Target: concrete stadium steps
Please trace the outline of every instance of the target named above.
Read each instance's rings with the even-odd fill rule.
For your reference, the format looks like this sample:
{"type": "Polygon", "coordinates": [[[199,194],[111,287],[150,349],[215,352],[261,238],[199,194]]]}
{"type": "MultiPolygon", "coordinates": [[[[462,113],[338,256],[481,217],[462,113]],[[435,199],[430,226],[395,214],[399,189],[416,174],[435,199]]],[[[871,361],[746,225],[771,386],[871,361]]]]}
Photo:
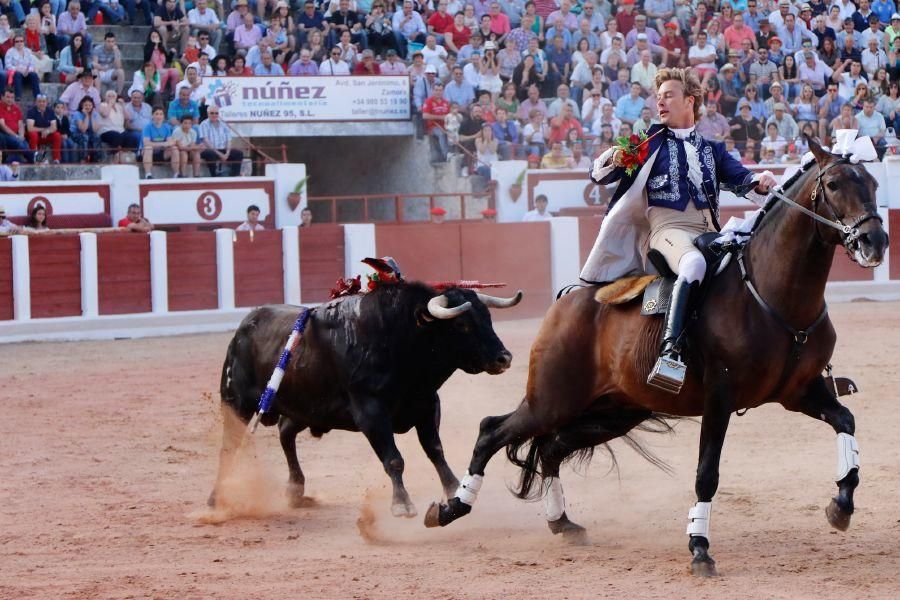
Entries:
{"type": "Polygon", "coordinates": [[[75,181],[96,180],[100,180],[100,165],[26,165],[22,164],[20,168],[20,181],[75,181]]]}
{"type": "Polygon", "coordinates": [[[101,43],[107,31],[112,31],[116,36],[119,44],[128,43],[139,43],[142,47],[146,40],[152,27],[146,26],[126,26],[116,25],[112,26],[108,25],[93,25],[88,27],[88,32],[95,43],[101,43]]]}

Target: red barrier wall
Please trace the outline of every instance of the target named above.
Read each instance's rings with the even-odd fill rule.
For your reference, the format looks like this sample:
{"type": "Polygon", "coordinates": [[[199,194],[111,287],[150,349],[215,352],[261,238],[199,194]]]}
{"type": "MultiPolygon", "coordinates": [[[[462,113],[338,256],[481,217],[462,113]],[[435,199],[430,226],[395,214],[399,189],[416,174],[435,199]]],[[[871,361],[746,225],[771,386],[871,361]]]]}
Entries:
{"type": "Polygon", "coordinates": [[[99,315],[151,312],[150,260],[150,235],[130,232],[97,235],[99,315]]]}
{"type": "Polygon", "coordinates": [[[29,251],[31,302],[31,313],[33,318],[71,316],[81,315],[80,248],[80,238],[76,235],[62,235],[58,236],[33,236],[29,238],[29,251]]]}
{"type": "Polygon", "coordinates": [[[299,229],[301,292],[301,301],[305,303],[325,302],[330,298],[330,292],[338,279],[344,276],[344,233],[343,226],[324,224],[299,229]]]}
{"type": "Polygon", "coordinates": [[[168,302],[170,311],[214,309],[218,307],[215,234],[211,232],[181,232],[167,235],[168,302]]]}
{"type": "Polygon", "coordinates": [[[11,320],[14,316],[14,312],[12,282],[12,244],[10,239],[0,239],[0,320],[11,320]]]}
{"type": "Polygon", "coordinates": [[[579,235],[580,257],[580,265],[584,265],[591,250],[592,249],[599,231],[602,217],[598,216],[590,217],[579,217],[579,235]]]}
{"type": "Polygon", "coordinates": [[[552,300],[550,264],[550,228],[548,223],[523,223],[507,224],[477,223],[458,223],[402,225],[388,224],[376,226],[376,247],[378,256],[390,255],[395,258],[408,278],[425,281],[472,279],[484,282],[506,282],[508,286],[492,292],[500,295],[510,295],[520,288],[525,292],[525,300],[516,308],[495,312],[495,317],[512,318],[543,316],[552,300]]]}
{"type": "Polygon", "coordinates": [[[235,303],[239,307],[250,307],[284,302],[283,275],[282,234],[278,229],[253,233],[252,242],[250,232],[238,232],[234,246],[235,303]]]}

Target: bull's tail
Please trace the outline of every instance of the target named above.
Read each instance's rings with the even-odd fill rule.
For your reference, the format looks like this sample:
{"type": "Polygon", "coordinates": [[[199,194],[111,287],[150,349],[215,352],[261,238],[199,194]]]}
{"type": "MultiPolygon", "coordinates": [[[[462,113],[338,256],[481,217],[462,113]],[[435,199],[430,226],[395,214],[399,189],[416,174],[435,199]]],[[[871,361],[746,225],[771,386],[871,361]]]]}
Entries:
{"type": "Polygon", "coordinates": [[[621,420],[609,417],[588,419],[573,423],[559,431],[514,442],[506,447],[507,458],[521,470],[518,484],[512,491],[517,498],[535,501],[544,495],[549,484],[547,478],[558,476],[558,465],[574,461],[579,466],[587,466],[598,446],[607,452],[611,459],[610,471],[617,470],[618,464],[614,450],[607,442],[619,438],[652,464],[667,473],[672,473],[669,465],[644,446],[630,433],[635,430],[656,433],[674,433],[671,421],[681,419],[670,415],[647,412],[645,419],[635,422],[634,418],[621,420]],[[597,440],[594,444],[587,446],[568,444],[566,439],[584,439],[589,428],[589,439],[597,440]],[[575,436],[560,434],[570,434],[576,431],[580,434],[575,436]]]}

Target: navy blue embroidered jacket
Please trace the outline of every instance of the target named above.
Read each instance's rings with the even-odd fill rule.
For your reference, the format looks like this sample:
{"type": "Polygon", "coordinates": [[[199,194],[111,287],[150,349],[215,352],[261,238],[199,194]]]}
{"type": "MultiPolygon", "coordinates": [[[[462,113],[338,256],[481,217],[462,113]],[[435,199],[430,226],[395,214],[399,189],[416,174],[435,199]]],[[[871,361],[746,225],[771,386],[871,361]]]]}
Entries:
{"type": "MultiPolygon", "coordinates": [[[[647,180],[647,191],[648,205],[684,211],[691,201],[699,209],[710,208],[715,218],[718,219],[718,199],[720,184],[726,189],[735,189],[749,183],[754,175],[739,162],[726,152],[724,143],[705,139],[694,131],[684,140],[678,140],[666,126],[655,124],[646,131],[649,137],[661,129],[665,130],[649,141],[649,157],[659,150],[647,180]],[[698,191],[688,178],[688,164],[684,147],[685,143],[691,143],[697,149],[703,177],[702,190],[698,191]]],[[[628,177],[624,168],[618,167],[595,183],[605,185],[620,181],[609,204],[609,210],[621,198],[634,182],[640,170],[628,177]]]]}

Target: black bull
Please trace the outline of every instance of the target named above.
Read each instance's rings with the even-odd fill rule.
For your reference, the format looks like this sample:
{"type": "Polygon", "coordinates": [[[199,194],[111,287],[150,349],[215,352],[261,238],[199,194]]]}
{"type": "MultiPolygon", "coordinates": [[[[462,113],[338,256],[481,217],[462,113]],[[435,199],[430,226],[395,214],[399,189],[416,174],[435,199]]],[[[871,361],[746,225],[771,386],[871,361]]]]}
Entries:
{"type": "MultiPolygon", "coordinates": [[[[521,291],[512,299],[497,298],[454,287],[440,294],[422,283],[381,284],[374,292],[329,303],[313,310],[299,344],[288,365],[271,410],[262,420],[263,425],[279,424],[280,438],[289,468],[289,493],[294,503],[301,503],[305,481],[296,453],[295,435],[307,428],[317,437],[333,429],[362,432],[368,439],[393,484],[392,514],[413,517],[417,512],[402,482],[404,462],[394,442],[394,433],[404,433],[415,427],[423,450],[434,465],[448,498],[454,495],[459,482],[445,461],[439,435],[440,403],[437,391],[457,368],[471,374],[486,372],[499,375],[509,367],[512,357],[493,330],[488,307],[503,308],[516,305],[522,298],[521,291]]],[[[229,345],[222,372],[221,393],[225,422],[218,478],[209,502],[213,505],[223,476],[227,476],[248,422],[254,413],[300,307],[277,305],[258,308],[245,317],[229,345]]]]}

